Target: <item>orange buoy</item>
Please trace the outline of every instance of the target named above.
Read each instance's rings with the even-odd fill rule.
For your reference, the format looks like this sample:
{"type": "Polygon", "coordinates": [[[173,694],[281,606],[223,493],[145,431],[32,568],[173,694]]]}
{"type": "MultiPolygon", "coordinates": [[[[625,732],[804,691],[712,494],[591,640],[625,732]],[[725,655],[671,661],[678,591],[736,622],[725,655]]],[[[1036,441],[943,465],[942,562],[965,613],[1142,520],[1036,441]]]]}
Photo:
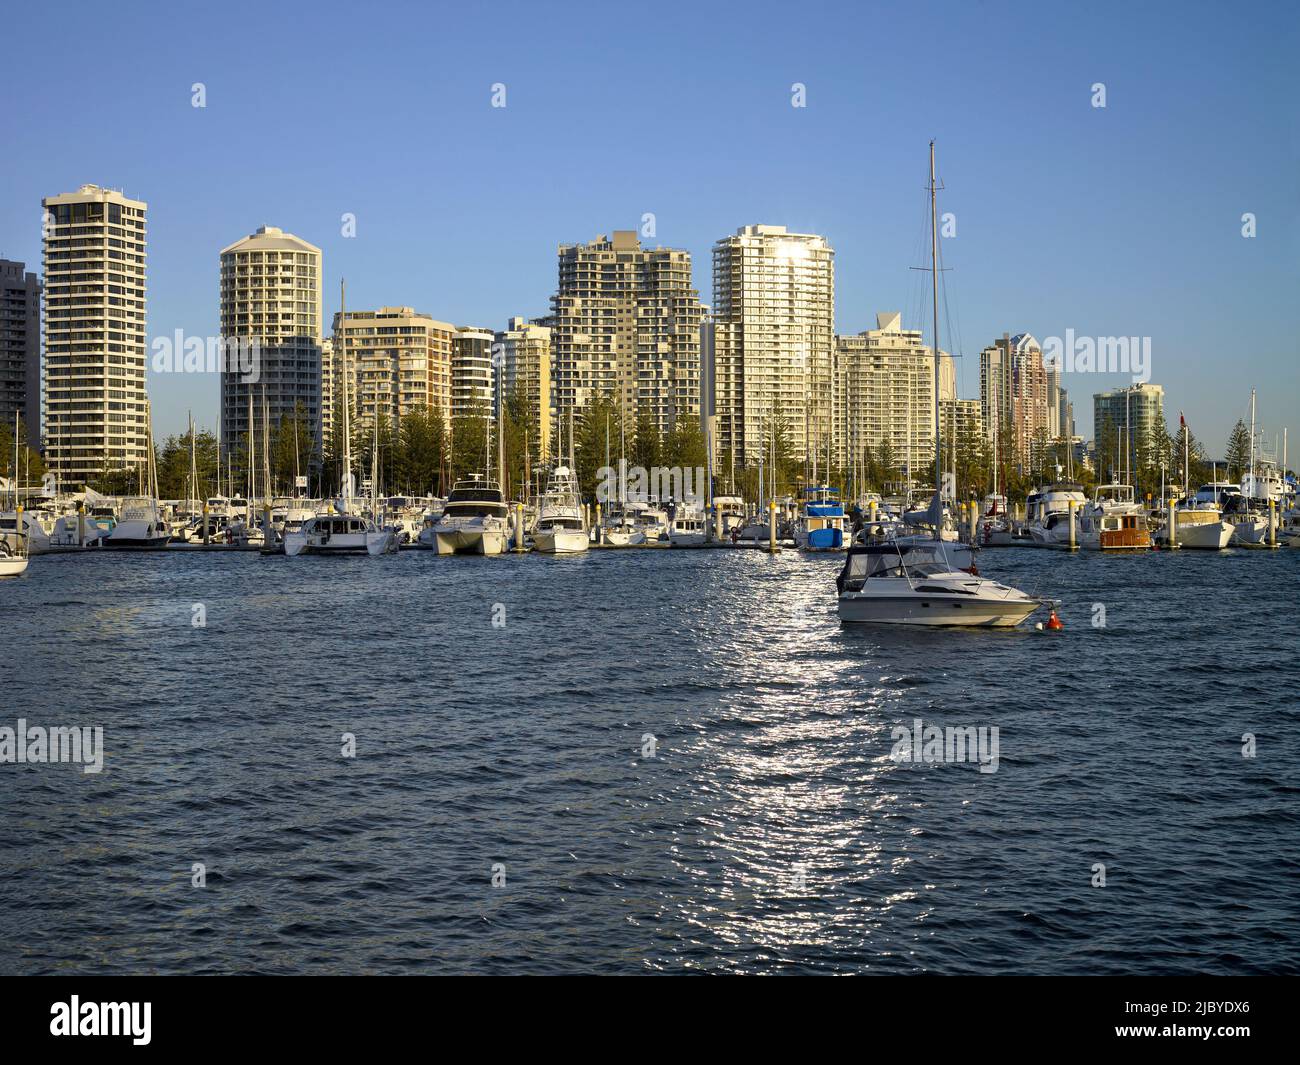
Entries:
{"type": "Polygon", "coordinates": [[[1045,627],[1050,630],[1062,630],[1064,626],[1054,607],[1050,613],[1050,615],[1045,627]]]}

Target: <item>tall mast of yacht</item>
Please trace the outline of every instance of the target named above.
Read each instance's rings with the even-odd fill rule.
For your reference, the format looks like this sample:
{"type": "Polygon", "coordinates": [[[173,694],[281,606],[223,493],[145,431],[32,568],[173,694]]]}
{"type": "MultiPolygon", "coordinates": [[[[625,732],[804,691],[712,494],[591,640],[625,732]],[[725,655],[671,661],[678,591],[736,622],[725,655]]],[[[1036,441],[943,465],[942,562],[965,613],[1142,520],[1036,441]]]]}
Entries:
{"type": "MultiPolygon", "coordinates": [[[[941,481],[941,456],[939,392],[940,386],[940,363],[937,302],[938,276],[937,257],[937,193],[935,163],[935,144],[933,139],[930,143],[930,180],[932,267],[932,318],[933,360],[934,372],[933,379],[935,459],[935,498],[939,497],[941,481]]],[[[942,510],[940,505],[939,515],[934,526],[935,541],[941,540],[942,510]]]]}
{"type": "Polygon", "coordinates": [[[346,511],[351,512],[351,482],[352,476],[350,442],[350,375],[347,362],[346,335],[346,286],[345,279],[341,279],[340,338],[341,363],[343,382],[344,469],[341,487],[346,511]]]}
{"type": "Polygon", "coordinates": [[[189,429],[191,460],[187,499],[187,515],[192,515],[194,508],[194,503],[197,492],[197,474],[194,430],[192,412],[187,412],[189,429]]]}
{"type": "Polygon", "coordinates": [[[502,397],[502,370],[500,366],[495,368],[494,383],[494,398],[496,410],[497,444],[497,470],[500,488],[503,494],[503,499],[507,488],[504,465],[504,443],[503,430],[504,416],[502,397]]]}
{"type": "Polygon", "coordinates": [[[247,517],[249,525],[251,525],[256,488],[256,453],[253,412],[252,386],[248,390],[248,447],[247,456],[248,468],[247,517]]]}
{"type": "Polygon", "coordinates": [[[1247,499],[1247,505],[1256,492],[1255,459],[1256,415],[1256,390],[1252,387],[1251,407],[1250,451],[1249,455],[1250,469],[1250,495],[1247,499]]]}

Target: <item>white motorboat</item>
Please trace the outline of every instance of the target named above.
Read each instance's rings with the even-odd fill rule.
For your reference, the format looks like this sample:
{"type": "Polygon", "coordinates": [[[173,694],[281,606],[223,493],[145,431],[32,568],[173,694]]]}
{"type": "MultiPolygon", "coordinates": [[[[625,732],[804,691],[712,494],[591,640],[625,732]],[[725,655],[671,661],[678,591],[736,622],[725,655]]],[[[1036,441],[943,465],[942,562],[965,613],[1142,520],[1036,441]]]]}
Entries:
{"type": "Polygon", "coordinates": [[[668,533],[670,543],[674,546],[695,546],[705,543],[708,537],[708,525],[703,511],[692,507],[687,507],[673,519],[668,533]]]}
{"type": "Polygon", "coordinates": [[[106,549],[155,550],[167,548],[172,534],[160,515],[157,501],[151,498],[139,497],[123,499],[117,522],[108,536],[101,541],[101,546],[106,549]]]}
{"type": "Polygon", "coordinates": [[[1070,503],[1074,504],[1076,544],[1078,540],[1078,526],[1080,513],[1087,503],[1087,498],[1081,485],[1073,482],[1057,482],[1043,487],[1029,494],[1026,503],[1026,527],[1032,542],[1037,546],[1060,547],[1068,545],[1070,538],[1070,503]]]}
{"type": "Polygon", "coordinates": [[[1041,605],[1040,601],[1014,588],[953,567],[934,552],[950,549],[952,545],[930,539],[928,547],[891,540],[851,546],[837,582],[839,618],[846,623],[877,623],[934,626],[962,626],[1013,627],[1020,624],[1041,605]]]}
{"type": "Polygon", "coordinates": [[[284,554],[290,557],[301,555],[364,555],[375,556],[397,552],[398,545],[394,531],[379,526],[370,517],[344,514],[315,515],[303,523],[299,529],[284,533],[284,554]]]}
{"type": "Polygon", "coordinates": [[[24,551],[28,557],[45,553],[51,549],[51,538],[42,524],[38,513],[26,509],[22,511],[20,527],[17,512],[12,509],[0,513],[0,541],[10,541],[11,548],[16,548],[20,533],[25,542],[24,551]]]}
{"type": "Polygon", "coordinates": [[[10,577],[22,575],[28,568],[29,560],[25,534],[19,531],[14,531],[5,537],[0,537],[0,577],[10,577]]]}
{"type": "Polygon", "coordinates": [[[579,497],[577,481],[569,467],[561,465],[555,468],[540,502],[537,522],[533,533],[535,549],[541,553],[558,554],[580,553],[588,549],[590,540],[579,497]]]}
{"type": "MultiPolygon", "coordinates": [[[[942,428],[937,408],[935,414],[935,490],[926,512],[913,516],[908,525],[930,527],[931,537],[923,548],[910,536],[905,543],[894,537],[852,545],[837,580],[838,612],[841,622],[950,627],[1015,627],[1042,605],[1039,600],[1014,588],[976,575],[972,570],[954,569],[944,556],[951,546],[943,541],[944,507],[941,489],[942,428]]],[[[940,350],[938,331],[937,188],[933,140],[930,145],[930,199],[932,262],[933,350],[940,350]]],[[[940,359],[934,359],[934,391],[940,393],[940,359]]]]}
{"type": "MultiPolygon", "coordinates": [[[[1200,501],[1194,497],[1186,497],[1176,502],[1174,510],[1174,536],[1177,546],[1190,549],[1221,550],[1228,547],[1235,532],[1235,527],[1231,522],[1224,520],[1219,506],[1215,503],[1200,501]]],[[[1165,529],[1158,538],[1165,542],[1169,541],[1169,530],[1165,529]]]]}
{"type": "Polygon", "coordinates": [[[435,522],[422,530],[419,539],[424,546],[433,548],[440,555],[464,554],[499,555],[504,552],[509,534],[509,507],[497,482],[481,478],[472,478],[457,482],[448,497],[441,514],[435,522]]]}

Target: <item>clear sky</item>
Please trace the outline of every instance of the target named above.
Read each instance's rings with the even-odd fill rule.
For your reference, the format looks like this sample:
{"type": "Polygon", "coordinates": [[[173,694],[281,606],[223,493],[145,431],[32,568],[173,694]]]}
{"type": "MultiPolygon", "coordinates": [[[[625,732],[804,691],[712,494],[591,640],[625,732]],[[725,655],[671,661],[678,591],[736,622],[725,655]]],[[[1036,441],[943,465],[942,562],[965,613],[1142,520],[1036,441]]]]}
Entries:
{"type": "MultiPolygon", "coordinates": [[[[767,223],[826,235],[836,250],[836,327],[842,333],[873,327],[875,311],[898,309],[916,326],[920,303],[927,141],[938,140],[943,211],[956,215],[957,235],[944,241],[947,285],[962,396],[978,395],[978,350],[1000,334],[1151,337],[1153,380],[1165,386],[1171,422],[1184,409],[1194,432],[1217,454],[1256,386],[1266,435],[1300,429],[1300,349],[1297,329],[1299,22],[1296,3],[676,3],[326,3],[19,4],[5,14],[6,61],[0,122],[0,255],[40,264],[40,198],[93,182],[149,202],[149,336],[217,331],[219,249],[267,223],[323,247],[327,323],[346,275],[349,306],[411,305],[442,320],[502,328],[509,316],[545,314],[556,280],[556,246],[656,220],[656,243],[690,250],[702,299],[711,303],[711,244],[744,224],[767,223]],[[341,236],[342,213],[357,215],[356,237],[341,236]],[[191,107],[193,83],[206,85],[207,107],[191,107]],[[806,108],[791,107],[793,83],[806,85],[806,108]],[[1241,236],[1245,212],[1257,217],[1257,237],[1241,236]],[[506,108],[490,106],[496,82],[506,85],[506,108]],[[1092,107],[1094,83],[1105,83],[1106,108],[1092,107]]],[[[182,431],[188,407],[204,425],[215,424],[216,377],[150,375],[157,434],[182,431]]],[[[1067,374],[1080,433],[1091,434],[1092,393],[1124,382],[1120,377],[1067,374]]]]}

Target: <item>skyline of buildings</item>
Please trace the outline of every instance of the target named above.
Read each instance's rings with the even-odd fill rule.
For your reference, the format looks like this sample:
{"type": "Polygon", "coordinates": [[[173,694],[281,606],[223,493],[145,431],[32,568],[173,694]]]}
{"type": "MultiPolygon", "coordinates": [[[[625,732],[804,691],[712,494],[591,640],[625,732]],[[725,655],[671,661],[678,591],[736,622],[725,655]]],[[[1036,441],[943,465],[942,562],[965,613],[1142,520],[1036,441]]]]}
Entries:
{"type": "MultiPolygon", "coordinates": [[[[941,352],[939,397],[933,396],[933,360],[919,330],[904,329],[899,312],[878,313],[876,329],[850,335],[835,334],[834,249],[824,237],[760,223],[741,227],[713,244],[713,308],[701,303],[686,250],[642,247],[636,230],[558,246],[556,287],[549,314],[531,320],[514,315],[503,329],[453,325],[410,306],[336,313],[330,336],[322,335],[323,266],[320,248],[270,225],[220,250],[220,340],[258,341],[261,357],[255,384],[230,367],[220,374],[220,433],[226,461],[251,427],[258,434],[300,411],[308,423],[317,456],[330,439],[340,380],[341,329],[346,329],[355,432],[367,432],[378,414],[394,425],[416,408],[436,411],[447,422],[474,413],[494,414],[498,366],[505,396],[519,391],[536,423],[530,450],[538,462],[547,458],[557,423],[601,394],[611,395],[631,425],[643,418],[661,434],[686,417],[713,431],[714,459],[744,466],[768,448],[777,424],[789,457],[826,468],[884,447],[913,476],[932,460],[936,401],[946,428],[966,436],[975,428],[1022,470],[1041,462],[1043,441],[1073,439],[1072,403],[1031,334],[1006,334],[981,351],[980,397],[959,399],[951,356],[941,352]]],[[[145,456],[145,203],[90,185],[42,201],[50,212],[45,244],[46,282],[25,274],[18,306],[40,291],[46,308],[41,418],[49,464],[61,481],[91,480],[111,468],[133,468],[145,456]]],[[[0,382],[10,418],[18,389],[30,389],[27,334],[11,325],[0,331],[0,382]],[[24,352],[22,382],[14,371],[19,346],[24,352]]],[[[8,297],[0,305],[14,321],[8,297]]]]}

